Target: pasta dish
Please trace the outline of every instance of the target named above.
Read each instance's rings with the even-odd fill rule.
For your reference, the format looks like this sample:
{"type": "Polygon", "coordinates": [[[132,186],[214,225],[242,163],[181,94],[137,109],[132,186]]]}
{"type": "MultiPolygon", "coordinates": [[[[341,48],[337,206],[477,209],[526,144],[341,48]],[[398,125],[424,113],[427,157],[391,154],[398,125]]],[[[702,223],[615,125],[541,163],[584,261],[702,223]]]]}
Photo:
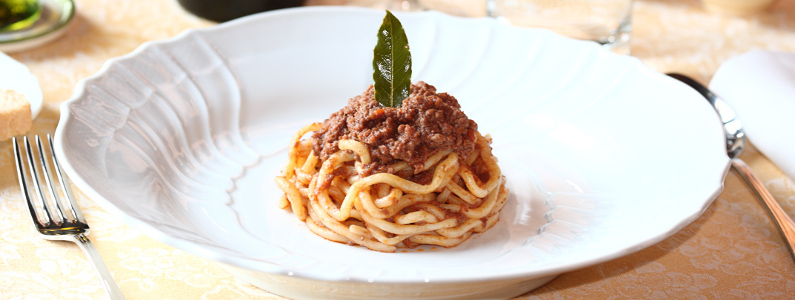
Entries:
{"type": "Polygon", "coordinates": [[[322,123],[314,123],[301,128],[290,141],[287,164],[275,181],[284,194],[280,200],[279,207],[289,210],[314,233],[331,241],[363,246],[376,251],[395,252],[397,248],[412,248],[423,244],[453,247],[467,240],[472,234],[485,232],[499,221],[499,213],[508,198],[505,180],[491,151],[491,138],[480,134],[475,123],[462,112],[456,99],[446,93],[436,93],[435,87],[423,82],[412,84],[410,96],[398,107],[382,107],[374,100],[372,86],[361,95],[350,99],[347,106],[332,115],[322,123]]]}

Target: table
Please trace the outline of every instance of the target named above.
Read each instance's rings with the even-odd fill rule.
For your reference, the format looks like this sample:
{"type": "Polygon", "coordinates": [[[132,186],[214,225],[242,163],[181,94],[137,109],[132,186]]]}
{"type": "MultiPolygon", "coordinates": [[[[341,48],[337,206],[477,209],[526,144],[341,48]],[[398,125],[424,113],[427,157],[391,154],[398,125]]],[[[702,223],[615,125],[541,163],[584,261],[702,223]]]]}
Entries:
{"type": "MultiPolygon", "coordinates": [[[[550,283],[517,299],[608,298],[716,298],[720,299],[751,298],[767,299],[792,297],[795,293],[795,266],[770,218],[737,172],[731,170],[726,178],[724,190],[700,218],[669,238],[636,253],[607,262],[561,275],[550,283]]],[[[188,15],[175,1],[161,0],[120,1],[76,0],[78,15],[64,36],[48,45],[11,56],[29,67],[40,80],[45,102],[43,111],[35,121],[31,134],[54,133],[59,117],[59,104],[69,98],[77,81],[97,72],[106,60],[129,53],[144,42],[172,37],[186,29],[210,26],[214,23],[188,15]]],[[[779,0],[770,11],[747,17],[736,17],[707,13],[696,0],[638,0],[635,5],[632,55],[659,72],[681,72],[706,83],[723,61],[753,49],[765,49],[795,52],[795,0],[779,0]]],[[[90,236],[128,299],[282,299],[277,296],[238,281],[214,263],[153,240],[118,221],[92,200],[80,194],[78,200],[92,228],[90,236]]],[[[75,244],[43,241],[34,232],[16,181],[10,141],[3,141],[0,147],[0,241],[0,298],[104,298],[104,292],[90,264],[75,244]]],[[[742,156],[754,169],[791,217],[795,217],[795,183],[751,146],[742,156]]],[[[310,0],[309,5],[336,3],[340,1],[310,0]]]]}

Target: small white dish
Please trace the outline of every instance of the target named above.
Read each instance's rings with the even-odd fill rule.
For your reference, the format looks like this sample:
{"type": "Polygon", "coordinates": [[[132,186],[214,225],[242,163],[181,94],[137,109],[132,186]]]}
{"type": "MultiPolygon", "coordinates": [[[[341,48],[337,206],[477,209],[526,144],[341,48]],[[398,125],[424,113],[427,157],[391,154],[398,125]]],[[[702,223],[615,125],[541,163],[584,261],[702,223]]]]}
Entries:
{"type": "Polygon", "coordinates": [[[396,13],[408,33],[414,64],[413,81],[423,80],[458,98],[464,112],[479,124],[480,132],[492,134],[494,150],[512,193],[496,227],[452,249],[424,247],[397,253],[383,253],[331,242],[314,235],[290,213],[276,207],[281,193],[272,181],[285,164],[288,139],[303,125],[323,120],[372,83],[372,49],[384,12],[360,8],[312,7],[267,12],[205,29],[188,31],[170,40],[147,43],[129,55],[109,61],[98,74],[78,83],[73,98],[63,104],[55,139],[56,151],[75,184],[87,195],[134,228],[166,244],[221,263],[242,280],[289,298],[506,298],[527,292],[566,272],[626,255],[661,241],[696,219],[721,190],[728,165],[722,130],[710,106],[693,89],[648,68],[634,58],[615,55],[591,43],[564,38],[547,31],[511,27],[489,19],[456,18],[436,12],[396,13]]]}
{"type": "Polygon", "coordinates": [[[41,111],[43,104],[43,95],[37,78],[31,73],[27,67],[0,51],[0,89],[11,89],[24,95],[30,103],[32,118],[35,119],[41,111]]]}
{"type": "Polygon", "coordinates": [[[723,98],[733,109],[743,123],[745,131],[750,142],[792,179],[795,180],[795,159],[792,155],[795,151],[795,139],[790,138],[795,130],[795,63],[795,53],[774,51],[754,50],[731,59],[723,63],[716,72],[709,85],[711,90],[723,98]]]}
{"type": "Polygon", "coordinates": [[[75,6],[73,0],[38,0],[41,11],[41,17],[30,27],[20,30],[9,32],[0,32],[0,51],[8,53],[17,52],[37,47],[50,42],[58,38],[65,32],[75,15],[75,6]]]}

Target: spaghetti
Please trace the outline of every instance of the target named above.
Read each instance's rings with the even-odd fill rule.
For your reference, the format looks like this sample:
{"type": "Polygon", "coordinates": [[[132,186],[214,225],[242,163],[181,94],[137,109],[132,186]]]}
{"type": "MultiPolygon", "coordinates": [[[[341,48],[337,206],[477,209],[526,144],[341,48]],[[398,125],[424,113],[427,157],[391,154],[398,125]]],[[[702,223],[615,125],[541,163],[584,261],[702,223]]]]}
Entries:
{"type": "MultiPolygon", "coordinates": [[[[499,220],[499,213],[508,198],[505,180],[491,152],[490,137],[464,129],[461,133],[463,139],[472,139],[470,146],[465,141],[445,143],[454,146],[430,151],[413,151],[425,153],[412,160],[375,158],[374,153],[382,147],[351,138],[350,134],[337,135],[334,143],[328,143],[330,123],[328,119],[324,124],[314,123],[301,128],[291,139],[287,163],[281,175],[275,178],[277,185],[284,193],[279,202],[280,208],[289,209],[314,233],[331,241],[364,246],[375,251],[394,252],[398,248],[411,248],[423,244],[453,247],[467,240],[472,234],[485,232],[499,220]],[[311,131],[315,134],[304,139],[311,131]]],[[[403,106],[407,108],[418,102],[439,102],[433,87],[421,82],[403,106]],[[426,93],[429,86],[434,93],[426,93]]],[[[349,101],[349,105],[361,109],[361,103],[370,103],[372,94],[369,90],[362,95],[349,101]]],[[[445,94],[441,98],[458,109],[457,101],[445,94]]],[[[349,114],[337,114],[348,117],[346,132],[360,126],[352,125],[349,114]]],[[[371,122],[373,118],[361,118],[366,122],[378,129],[379,122],[371,122]]],[[[400,133],[395,133],[390,141],[399,139],[400,133]]],[[[432,135],[434,130],[418,130],[432,135]]],[[[383,124],[393,122],[387,119],[381,119],[383,124]]],[[[404,123],[417,124],[404,118],[404,123]]]]}

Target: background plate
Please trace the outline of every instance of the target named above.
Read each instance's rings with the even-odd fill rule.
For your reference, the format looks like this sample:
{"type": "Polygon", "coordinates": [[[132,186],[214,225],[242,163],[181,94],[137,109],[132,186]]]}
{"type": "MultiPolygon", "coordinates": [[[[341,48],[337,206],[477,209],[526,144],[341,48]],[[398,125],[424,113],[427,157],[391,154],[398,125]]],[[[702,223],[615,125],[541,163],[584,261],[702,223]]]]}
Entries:
{"type": "Polygon", "coordinates": [[[43,104],[43,95],[37,78],[31,73],[27,67],[0,51],[0,89],[11,89],[24,94],[30,103],[32,118],[35,119],[41,111],[43,104]]]}

